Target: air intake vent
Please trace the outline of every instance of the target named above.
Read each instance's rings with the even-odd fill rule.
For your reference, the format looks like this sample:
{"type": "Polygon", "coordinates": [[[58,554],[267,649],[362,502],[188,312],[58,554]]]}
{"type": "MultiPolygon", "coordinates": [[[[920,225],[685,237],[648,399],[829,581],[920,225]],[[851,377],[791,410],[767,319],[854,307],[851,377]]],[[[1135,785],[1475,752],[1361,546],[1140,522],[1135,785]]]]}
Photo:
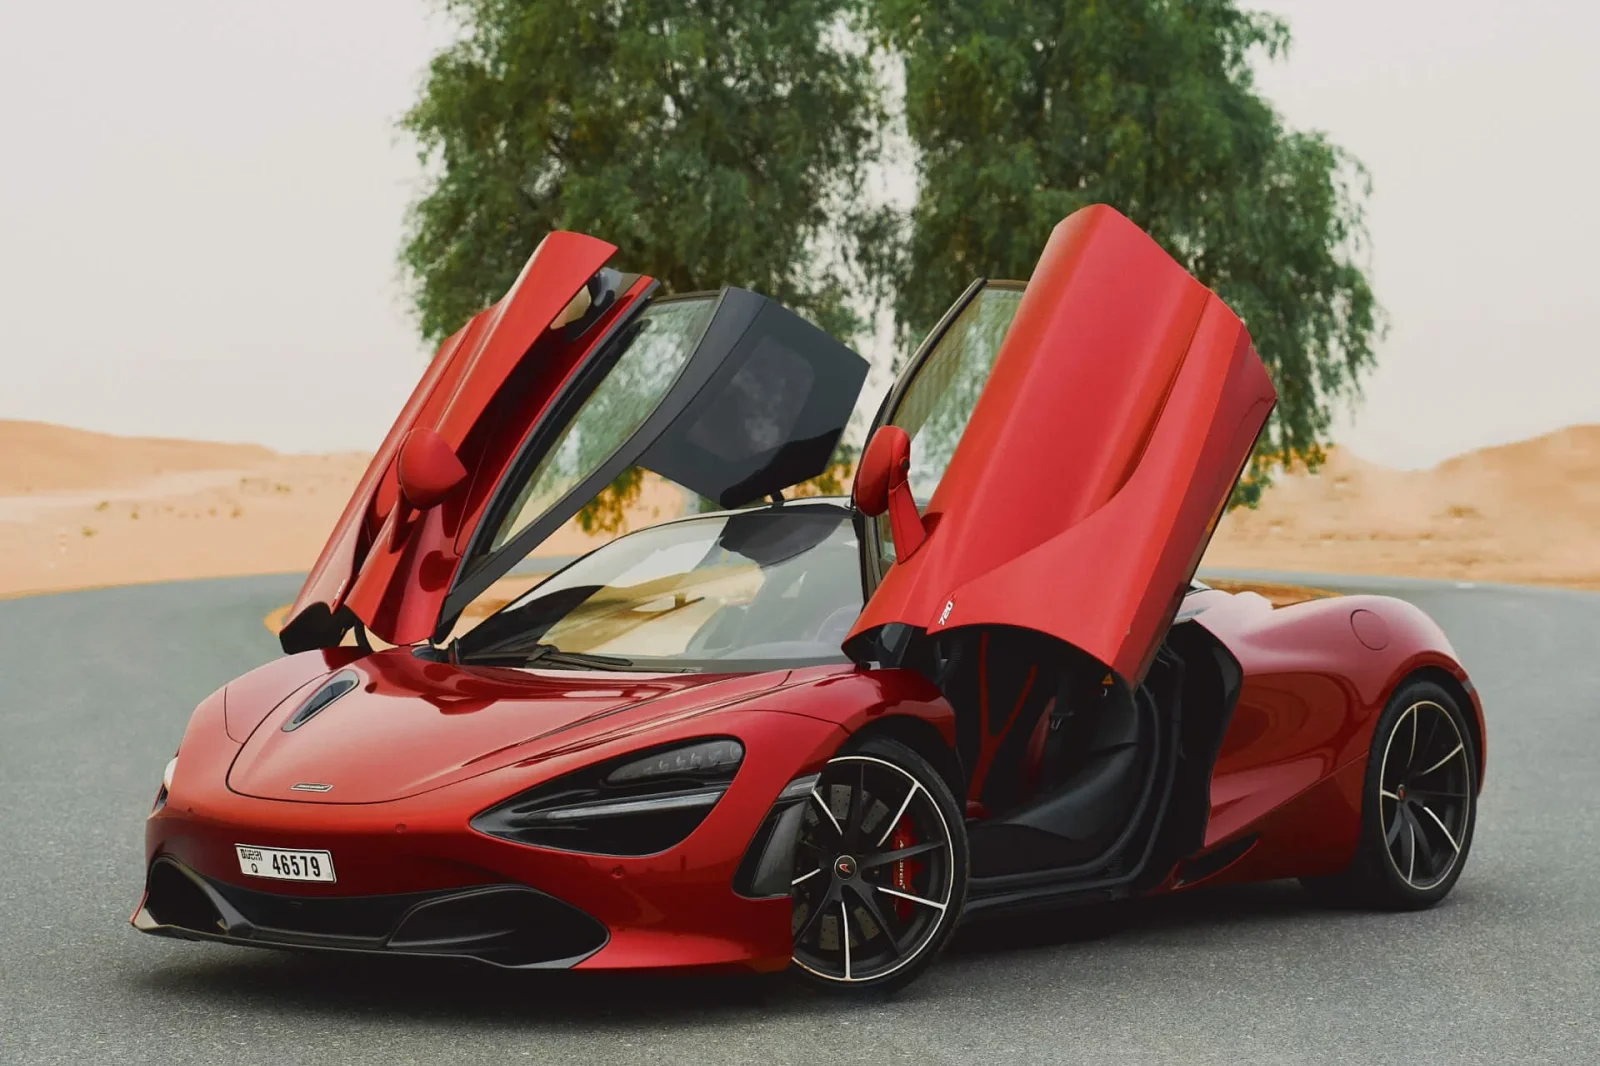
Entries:
{"type": "Polygon", "coordinates": [[[355,687],[360,683],[360,676],[353,671],[346,670],[337,673],[310,695],[289,718],[282,727],[284,732],[293,731],[355,687]]]}

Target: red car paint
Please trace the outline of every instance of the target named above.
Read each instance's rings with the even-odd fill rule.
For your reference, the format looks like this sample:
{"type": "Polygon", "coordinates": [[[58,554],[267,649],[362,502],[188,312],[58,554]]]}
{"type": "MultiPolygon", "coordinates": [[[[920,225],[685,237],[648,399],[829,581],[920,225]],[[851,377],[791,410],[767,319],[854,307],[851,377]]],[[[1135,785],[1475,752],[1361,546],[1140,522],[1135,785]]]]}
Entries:
{"type": "MultiPolygon", "coordinates": [[[[504,692],[502,672],[448,668],[404,709],[486,733],[501,747],[480,766],[459,767],[451,779],[405,797],[378,801],[358,783],[354,801],[287,792],[275,800],[242,794],[210,771],[237,761],[241,748],[223,728],[220,692],[199,706],[181,743],[179,769],[166,802],[146,823],[147,853],[172,856],[202,874],[223,881],[239,880],[234,845],[328,850],[337,856],[337,884],[294,884],[294,896],[355,896],[514,882],[534,885],[558,898],[574,900],[612,931],[606,946],[579,965],[585,968],[692,967],[738,963],[758,970],[780,968],[790,959],[788,900],[750,900],[732,891],[733,872],[762,817],[786,781],[820,767],[850,732],[869,721],[893,714],[945,726],[949,711],[924,679],[905,671],[866,672],[843,666],[746,676],[737,702],[718,708],[716,699],[651,704],[650,743],[715,734],[740,738],[748,754],[731,790],[687,841],[667,853],[639,858],[579,855],[520,845],[475,832],[466,824],[473,814],[531,785],[637,744],[642,707],[624,721],[592,712],[562,729],[518,740],[474,719],[492,703],[454,715],[437,704],[437,692],[477,688],[504,692]]],[[[564,674],[521,679],[522,709],[559,716],[573,714],[566,698],[616,678],[564,674]],[[522,685],[544,690],[542,701],[522,685]]],[[[395,751],[395,734],[352,740],[374,766],[396,766],[398,776],[421,777],[439,765],[431,753],[411,747],[395,751]]],[[[368,760],[346,757],[338,776],[341,793],[352,769],[368,760]]],[[[696,678],[703,696],[729,682],[696,678]]],[[[258,732],[283,735],[270,720],[258,732]]],[[[399,649],[381,655],[410,657],[399,649]]]]}
{"type": "Polygon", "coordinates": [[[1466,710],[1474,736],[1482,785],[1485,727],[1482,708],[1444,633],[1422,611],[1402,601],[1370,595],[1314,600],[1274,610],[1259,596],[1241,595],[1226,606],[1200,614],[1198,622],[1221,639],[1244,666],[1245,681],[1214,770],[1206,847],[1251,833],[1260,838],[1249,854],[1217,880],[1257,880],[1334,873],[1348,864],[1358,836],[1361,786],[1374,727],[1391,691],[1405,678],[1428,669],[1453,679],[1468,696],[1466,710]],[[1385,648],[1374,651],[1358,640],[1350,619],[1359,612],[1381,618],[1392,636],[1385,648]]]}
{"type": "MultiPolygon", "coordinates": [[[[240,794],[239,774],[263,772],[224,728],[221,691],[201,703],[183,739],[179,766],[166,805],[147,822],[147,856],[166,854],[222,881],[238,880],[234,844],[328,850],[338,855],[338,883],[293,885],[295,895],[364,895],[518,881],[575,902],[608,926],[612,938],[580,968],[741,967],[780,969],[789,957],[788,901],[746,899],[731,891],[732,875],[757,824],[785,782],[818,768],[852,732],[893,717],[923,723],[953,743],[953,713],[934,687],[913,671],[823,667],[663,686],[658,679],[623,677],[624,700],[615,675],[464,669],[417,661],[398,648],[350,664],[373,679],[370,705],[343,707],[322,724],[340,722],[341,738],[328,764],[284,767],[277,799],[240,794]],[[652,743],[712,734],[738,736],[749,754],[731,792],[684,844],[662,855],[636,858],[576,855],[513,844],[474,832],[466,823],[474,813],[532,784],[633,746],[647,733],[652,743]],[[379,701],[408,725],[431,719],[430,744],[414,745],[408,726],[368,732],[381,713],[379,701]],[[342,796],[287,793],[296,776],[303,781],[337,776],[342,796]],[[437,752],[440,737],[461,729],[457,749],[490,752],[479,764],[437,752]],[[232,764],[229,782],[214,772],[232,764]]],[[[1398,678],[1424,666],[1463,676],[1438,628],[1406,603],[1373,597],[1329,598],[1274,610],[1257,596],[1203,593],[1227,600],[1199,616],[1239,657],[1246,679],[1213,776],[1206,849],[1245,835],[1258,838],[1242,859],[1201,884],[1298,876],[1338,870],[1353,847],[1366,745],[1384,697],[1398,678]],[[1355,642],[1347,618],[1354,608],[1380,612],[1396,634],[1383,654],[1355,642]]],[[[348,648],[278,660],[284,686],[346,665],[348,648]]],[[[276,724],[297,701],[286,698],[256,732],[268,741],[284,736],[276,724]]],[[[234,684],[261,693],[257,672],[234,684]]],[[[1176,888],[1170,876],[1155,892],[1176,888]]]]}
{"type": "MultiPolygon", "coordinates": [[[[579,968],[785,967],[792,952],[788,898],[751,899],[733,890],[734,875],[781,789],[824,765],[853,735],[883,729],[955,758],[957,714],[933,681],[914,669],[844,664],[725,675],[460,667],[404,646],[379,652],[334,646],[288,656],[245,675],[200,703],[183,738],[173,779],[146,823],[146,860],[173,859],[206,879],[243,888],[235,846],[329,851],[336,856],[336,883],[249,884],[291,900],[341,899],[503,884],[529,885],[594,917],[609,935],[579,968]],[[703,737],[735,737],[746,754],[727,792],[683,842],[651,856],[592,855],[518,843],[473,829],[474,816],[528,789],[619,755],[703,737]],[[340,670],[360,683],[301,730],[282,727],[313,689],[340,670]]],[[[1329,873],[1347,863],[1357,836],[1362,775],[1377,716],[1397,684],[1421,670],[1451,682],[1469,705],[1481,773],[1483,711],[1444,634],[1415,607],[1382,597],[1327,598],[1275,610],[1257,595],[1183,591],[1274,395],[1236,317],[1110,209],[1088,209],[1058,227],[1029,287],[959,446],[922,520],[926,540],[884,576],[854,627],[852,639],[896,622],[931,631],[999,624],[1046,634],[1088,653],[1129,686],[1143,678],[1179,605],[1235,657],[1244,675],[1210,778],[1203,843],[1139,889],[1157,893],[1201,883],[1329,873]],[[1184,862],[1239,844],[1237,856],[1200,877],[1183,877],[1184,862]],[[1034,493],[1040,461],[1059,471],[1048,493],[1034,493]]],[[[542,244],[510,293],[444,344],[361,482],[291,611],[291,625],[344,613],[387,641],[418,642],[433,634],[464,554],[514,460],[546,419],[553,398],[652,288],[648,279],[632,280],[579,339],[546,327],[615,249],[591,238],[555,233],[542,244]],[[420,514],[401,502],[395,467],[401,440],[417,426],[434,430],[469,472],[467,488],[420,514]]],[[[988,743],[961,783],[981,784],[998,745],[988,743]]],[[[142,900],[134,924],[159,932],[142,900]]],[[[1026,749],[1037,759],[1044,733],[1031,729],[1026,749]]]]}
{"type": "Polygon", "coordinates": [[[1133,224],[1107,207],[1080,210],[1056,228],[1034,273],[962,438],[923,517],[927,543],[888,570],[851,637],[896,620],[931,631],[1004,623],[1046,633],[1087,652],[1131,681],[1142,675],[1274,400],[1272,387],[1239,319],[1133,224]],[[1037,595],[1044,574],[1053,594],[1037,595]],[[1051,471],[1041,486],[1041,466],[1051,471]]]}
{"type": "Polygon", "coordinates": [[[288,626],[316,603],[330,610],[346,605],[372,632],[390,643],[411,643],[429,636],[468,536],[522,436],[513,430],[493,435],[471,433],[517,368],[537,362],[537,375],[512,416],[531,424],[613,321],[649,286],[646,278],[635,283],[576,345],[546,333],[546,327],[616,250],[613,245],[578,234],[556,232],[541,243],[505,297],[475,317],[444,342],[366,471],[288,615],[288,626]],[[402,439],[417,425],[433,428],[467,466],[472,486],[467,494],[419,516],[396,507],[399,497],[396,461],[402,439]]]}

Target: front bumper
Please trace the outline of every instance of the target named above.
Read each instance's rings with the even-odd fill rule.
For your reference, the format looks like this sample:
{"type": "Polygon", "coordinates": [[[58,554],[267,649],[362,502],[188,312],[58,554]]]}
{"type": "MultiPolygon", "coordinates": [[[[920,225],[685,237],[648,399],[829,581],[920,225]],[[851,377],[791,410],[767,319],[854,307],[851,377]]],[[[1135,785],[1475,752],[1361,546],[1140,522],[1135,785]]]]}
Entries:
{"type": "Polygon", "coordinates": [[[157,935],[265,947],[462,958],[515,969],[569,968],[601,950],[609,937],[605,926],[580,910],[523,885],[491,885],[467,889],[354,897],[303,898],[253,890],[209,879],[166,855],[152,863],[145,896],[132,920],[136,929],[157,935]]]}
{"type": "Polygon", "coordinates": [[[228,791],[222,750],[205,753],[187,737],[172,790],[147,822],[147,882],[132,925],[153,934],[258,946],[460,957],[513,968],[652,969],[683,968],[776,970],[787,966],[792,949],[789,898],[748,898],[733,889],[740,862],[780,791],[792,778],[818,770],[845,737],[839,726],[794,713],[741,711],[717,713],[713,730],[703,717],[589,748],[495,770],[437,790],[385,803],[346,804],[254,798],[228,791]],[[605,856],[532,847],[479,833],[467,824],[474,815],[515,793],[578,768],[638,748],[709,733],[738,737],[747,753],[734,782],[699,827],[674,848],[649,856],[605,856]],[[339,880],[332,884],[271,881],[241,874],[235,846],[329,851],[339,880]]]}

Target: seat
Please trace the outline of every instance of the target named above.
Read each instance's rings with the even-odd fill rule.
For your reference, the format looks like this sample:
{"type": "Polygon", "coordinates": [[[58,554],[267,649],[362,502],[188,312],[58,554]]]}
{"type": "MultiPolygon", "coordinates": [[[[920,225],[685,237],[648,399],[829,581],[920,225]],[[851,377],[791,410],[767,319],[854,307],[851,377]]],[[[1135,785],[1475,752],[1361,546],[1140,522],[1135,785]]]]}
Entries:
{"type": "Polygon", "coordinates": [[[1155,744],[1155,717],[1149,699],[1141,691],[1141,698],[1127,702],[1106,698],[1076,712],[1090,717],[1075,729],[1053,722],[1053,733],[1066,737],[1067,744],[1081,736],[1081,744],[1048,746],[1037,797],[1007,822],[1041,830],[1056,838],[1055,865],[1070,865],[1091,860],[1107,850],[1132,820],[1145,788],[1149,758],[1155,744]]]}

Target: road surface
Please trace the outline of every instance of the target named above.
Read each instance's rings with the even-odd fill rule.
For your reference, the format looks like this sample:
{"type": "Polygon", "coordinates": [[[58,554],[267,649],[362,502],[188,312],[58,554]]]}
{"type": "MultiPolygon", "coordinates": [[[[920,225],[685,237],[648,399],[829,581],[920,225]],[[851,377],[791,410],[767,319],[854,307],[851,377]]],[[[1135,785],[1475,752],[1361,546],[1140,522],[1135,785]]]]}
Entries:
{"type": "Polygon", "coordinates": [[[782,979],[661,980],[512,975],[464,967],[298,956],[147,938],[126,925],[140,891],[143,818],[193,704],[221,684],[276,652],[260,618],[293,596],[298,578],[268,577],[125,587],[0,602],[0,1063],[264,1063],[857,1063],[1437,1063],[1600,1063],[1600,595],[1500,587],[1296,577],[1287,580],[1400,595],[1431,611],[1450,635],[1481,691],[1489,722],[1488,781],[1470,862],[1453,896],[1437,910],[1408,916],[1333,913],[1315,909],[1292,883],[1231,890],[973,931],[922,981],[892,1001],[853,1005],[807,992],[782,979]]]}

